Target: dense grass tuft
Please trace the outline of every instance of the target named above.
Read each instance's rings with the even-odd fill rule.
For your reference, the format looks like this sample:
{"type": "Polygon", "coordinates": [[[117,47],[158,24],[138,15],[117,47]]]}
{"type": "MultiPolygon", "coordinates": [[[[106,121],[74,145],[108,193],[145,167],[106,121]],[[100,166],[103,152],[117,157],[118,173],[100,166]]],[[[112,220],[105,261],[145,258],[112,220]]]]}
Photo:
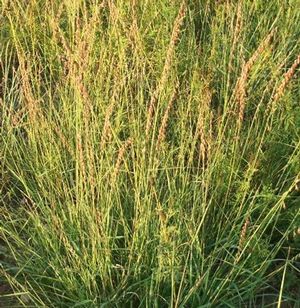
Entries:
{"type": "Polygon", "coordinates": [[[0,265],[0,302],[6,307],[246,307],[278,306],[298,307],[300,303],[300,81],[299,77],[300,59],[300,4],[298,0],[180,1],[92,0],[86,1],[24,0],[2,1],[0,5],[0,265]]]}

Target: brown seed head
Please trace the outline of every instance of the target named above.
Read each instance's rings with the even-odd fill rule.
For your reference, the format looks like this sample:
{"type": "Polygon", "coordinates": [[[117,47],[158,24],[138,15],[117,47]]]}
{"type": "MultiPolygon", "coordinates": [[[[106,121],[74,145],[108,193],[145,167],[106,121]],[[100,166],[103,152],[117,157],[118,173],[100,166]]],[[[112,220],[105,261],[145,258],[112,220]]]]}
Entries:
{"type": "Polygon", "coordinates": [[[132,140],[130,137],[129,139],[125,141],[125,142],[120,149],[118,155],[115,167],[112,178],[113,182],[114,183],[116,179],[125,154],[127,148],[131,145],[132,145],[132,140]]]}
{"type": "Polygon", "coordinates": [[[174,23],[171,37],[167,52],[163,69],[160,79],[150,100],[147,114],[146,129],[146,141],[149,137],[150,131],[152,123],[153,116],[156,102],[162,89],[163,89],[167,81],[171,67],[172,63],[173,55],[176,43],[178,42],[180,31],[184,18],[186,14],[186,5],[185,1],[183,1],[180,8],[177,16],[174,23]]]}

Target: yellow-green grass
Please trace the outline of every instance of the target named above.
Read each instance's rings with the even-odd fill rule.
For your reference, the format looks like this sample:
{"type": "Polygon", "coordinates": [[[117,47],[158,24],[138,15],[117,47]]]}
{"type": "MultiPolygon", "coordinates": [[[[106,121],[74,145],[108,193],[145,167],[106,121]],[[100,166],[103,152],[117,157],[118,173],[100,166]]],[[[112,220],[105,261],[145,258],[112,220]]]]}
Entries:
{"type": "Polygon", "coordinates": [[[300,85],[299,78],[300,56],[300,4],[298,0],[179,1],[93,0],[86,1],[26,0],[2,1],[0,7],[0,181],[0,280],[2,293],[0,302],[9,307],[247,307],[289,304],[292,308],[299,306],[300,200],[299,186],[300,176],[300,85]]]}

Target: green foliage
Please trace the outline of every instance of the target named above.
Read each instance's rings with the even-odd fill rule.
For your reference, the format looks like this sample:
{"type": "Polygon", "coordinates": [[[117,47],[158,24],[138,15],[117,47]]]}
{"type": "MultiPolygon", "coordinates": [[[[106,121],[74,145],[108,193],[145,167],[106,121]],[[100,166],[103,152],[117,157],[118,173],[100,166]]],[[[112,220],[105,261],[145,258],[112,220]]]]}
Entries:
{"type": "Polygon", "coordinates": [[[230,307],[281,304],[299,305],[300,201],[300,148],[299,69],[300,11],[296,9],[297,1],[172,1],[66,1],[1,1],[0,8],[0,255],[0,302],[7,306],[47,307],[230,307]]]}

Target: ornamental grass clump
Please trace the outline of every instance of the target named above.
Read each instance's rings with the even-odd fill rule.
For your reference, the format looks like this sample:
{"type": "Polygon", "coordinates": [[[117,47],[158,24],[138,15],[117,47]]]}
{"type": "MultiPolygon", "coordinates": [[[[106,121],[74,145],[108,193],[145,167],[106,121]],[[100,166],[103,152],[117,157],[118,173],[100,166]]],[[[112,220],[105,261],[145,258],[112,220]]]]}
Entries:
{"type": "Polygon", "coordinates": [[[296,1],[255,0],[223,1],[111,1],[3,0],[0,6],[0,307],[246,307],[282,306],[297,307],[299,303],[300,151],[299,65],[300,15],[296,1]]]}

